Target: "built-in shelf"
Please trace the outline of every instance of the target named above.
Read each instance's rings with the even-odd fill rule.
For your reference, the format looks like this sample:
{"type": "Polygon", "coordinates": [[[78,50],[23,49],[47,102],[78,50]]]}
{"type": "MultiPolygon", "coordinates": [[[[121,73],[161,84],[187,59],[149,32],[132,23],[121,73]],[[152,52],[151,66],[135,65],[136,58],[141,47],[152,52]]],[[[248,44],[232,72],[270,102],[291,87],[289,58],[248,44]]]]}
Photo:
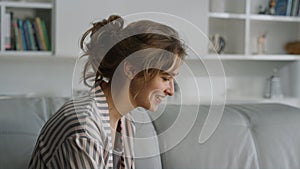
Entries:
{"type": "Polygon", "coordinates": [[[33,8],[37,9],[35,8],[46,9],[52,9],[53,5],[52,3],[38,2],[32,2],[20,1],[16,2],[6,1],[1,1],[0,4],[1,6],[17,8],[33,8]]]}
{"type": "Polygon", "coordinates": [[[253,14],[249,15],[249,16],[245,14],[226,13],[218,12],[210,12],[209,15],[210,18],[228,19],[245,19],[249,18],[251,20],[269,21],[289,22],[300,22],[300,17],[294,16],[279,16],[269,15],[253,14]]]}
{"type": "Polygon", "coordinates": [[[265,15],[250,15],[250,19],[252,20],[265,21],[271,21],[286,22],[300,22],[300,17],[290,16],[281,16],[265,15]]]}
{"type": "Polygon", "coordinates": [[[219,13],[213,12],[215,13],[209,13],[209,17],[214,18],[218,18],[222,19],[222,18],[226,19],[224,18],[229,19],[246,19],[246,15],[245,14],[241,14],[225,13],[219,13]]]}
{"type": "Polygon", "coordinates": [[[20,57],[35,56],[42,56],[40,57],[47,56],[53,56],[53,53],[49,51],[7,51],[3,52],[0,52],[0,56],[3,57],[20,57]]]}
{"type": "Polygon", "coordinates": [[[36,2],[24,1],[0,1],[0,20],[1,18],[0,27],[0,35],[1,33],[0,42],[0,57],[7,56],[17,55],[21,55],[24,57],[36,55],[47,56],[53,56],[54,29],[54,6],[53,2],[41,0],[36,2]]]}
{"type": "MultiPolygon", "coordinates": [[[[300,41],[300,16],[284,16],[261,14],[257,14],[260,6],[266,6],[268,2],[257,0],[242,0],[240,1],[224,0],[225,5],[223,10],[214,11],[210,8],[208,12],[208,23],[209,37],[211,38],[217,34],[225,39],[225,47],[221,59],[258,60],[299,60],[299,56],[289,55],[285,49],[285,45],[290,42],[300,41]],[[266,35],[264,40],[266,45],[259,45],[258,38],[264,35],[266,35]],[[267,53],[263,55],[257,55],[254,53],[267,53]],[[266,52],[259,51],[261,49],[266,52]]],[[[208,53],[214,54],[212,53],[210,48],[212,47],[208,47],[208,53]]],[[[210,58],[218,58],[213,56],[207,56],[210,58]]]]}
{"type": "Polygon", "coordinates": [[[242,55],[224,54],[219,54],[221,55],[213,54],[209,54],[209,55],[198,57],[192,56],[194,57],[188,57],[189,60],[197,60],[201,59],[210,60],[247,60],[255,60],[260,61],[258,60],[265,61],[300,61],[300,55],[242,55]]]}

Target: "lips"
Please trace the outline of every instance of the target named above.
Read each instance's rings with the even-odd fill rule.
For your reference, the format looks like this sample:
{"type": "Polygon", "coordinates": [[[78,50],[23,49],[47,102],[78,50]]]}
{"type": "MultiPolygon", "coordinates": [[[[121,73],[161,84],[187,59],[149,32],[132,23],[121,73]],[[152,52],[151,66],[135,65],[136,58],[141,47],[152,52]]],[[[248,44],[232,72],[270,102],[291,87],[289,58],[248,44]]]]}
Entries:
{"type": "Polygon", "coordinates": [[[160,95],[156,95],[155,98],[155,102],[158,104],[160,104],[165,97],[165,96],[160,95]]]}

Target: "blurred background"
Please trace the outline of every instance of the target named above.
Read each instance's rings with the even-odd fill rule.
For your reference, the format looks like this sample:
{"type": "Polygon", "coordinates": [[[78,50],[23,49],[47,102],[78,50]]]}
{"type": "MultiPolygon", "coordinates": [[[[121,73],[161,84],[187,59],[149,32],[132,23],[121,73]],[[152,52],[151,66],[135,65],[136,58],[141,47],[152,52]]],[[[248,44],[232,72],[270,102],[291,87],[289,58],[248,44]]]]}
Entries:
{"type": "Polygon", "coordinates": [[[115,0],[106,1],[98,0],[19,0],[12,1],[0,1],[1,7],[1,29],[0,74],[0,97],[29,96],[59,96],[70,97],[72,93],[79,94],[87,89],[80,82],[81,70],[84,60],[76,61],[80,55],[79,40],[82,34],[90,27],[92,22],[106,18],[111,14],[118,14],[122,16],[128,16],[128,22],[136,16],[154,19],[169,24],[174,24],[192,50],[189,51],[189,55],[181,74],[177,77],[178,85],[177,96],[169,100],[172,103],[178,103],[183,99],[185,104],[208,103],[215,97],[226,98],[226,103],[265,102],[279,102],[296,106],[300,106],[299,96],[300,92],[300,76],[299,52],[300,30],[299,3],[295,0],[295,4],[283,3],[264,0],[229,0],[175,1],[167,0],[163,1],[155,0],[150,1],[128,0],[119,1],[115,0]],[[219,74],[209,75],[208,70],[220,69],[223,65],[225,75],[219,74]],[[153,13],[166,13],[171,16],[164,14],[165,18],[153,13]],[[218,84],[212,85],[211,79],[218,84]],[[199,93],[195,94],[195,88],[197,88],[199,93]],[[133,15],[138,13],[145,13],[140,15],[133,15]]]}

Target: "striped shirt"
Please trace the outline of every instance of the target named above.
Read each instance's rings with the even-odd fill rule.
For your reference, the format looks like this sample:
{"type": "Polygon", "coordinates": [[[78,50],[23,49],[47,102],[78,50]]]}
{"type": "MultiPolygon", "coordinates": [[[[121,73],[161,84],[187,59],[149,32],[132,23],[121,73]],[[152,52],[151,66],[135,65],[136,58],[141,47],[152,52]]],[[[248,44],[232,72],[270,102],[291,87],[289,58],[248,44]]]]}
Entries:
{"type": "Polygon", "coordinates": [[[134,126],[129,117],[123,116],[117,125],[121,129],[121,138],[116,131],[116,138],[119,138],[118,142],[118,146],[112,146],[112,134],[110,126],[109,112],[106,97],[98,84],[96,87],[92,88],[90,96],[77,98],[69,101],[62,106],[45,124],[40,133],[29,164],[29,169],[85,169],[94,168],[100,169],[123,168],[134,169],[133,152],[133,143],[132,139],[134,134],[134,126]]]}

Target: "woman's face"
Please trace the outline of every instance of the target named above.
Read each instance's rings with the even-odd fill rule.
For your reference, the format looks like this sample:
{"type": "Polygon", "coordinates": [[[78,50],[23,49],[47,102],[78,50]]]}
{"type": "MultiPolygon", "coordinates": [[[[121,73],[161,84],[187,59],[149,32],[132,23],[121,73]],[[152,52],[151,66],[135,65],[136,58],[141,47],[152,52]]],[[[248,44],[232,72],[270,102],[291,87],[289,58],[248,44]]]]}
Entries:
{"type": "Polygon", "coordinates": [[[172,72],[164,73],[160,73],[157,75],[151,80],[144,85],[144,84],[140,82],[136,82],[133,80],[131,84],[132,84],[133,90],[136,88],[141,88],[141,90],[137,90],[140,92],[135,91],[131,91],[131,100],[132,104],[136,107],[142,107],[149,110],[153,112],[157,110],[158,106],[166,97],[166,96],[170,96],[174,95],[174,78],[178,73],[178,69],[177,69],[172,72]],[[136,97],[132,96],[136,95],[136,97]]]}

